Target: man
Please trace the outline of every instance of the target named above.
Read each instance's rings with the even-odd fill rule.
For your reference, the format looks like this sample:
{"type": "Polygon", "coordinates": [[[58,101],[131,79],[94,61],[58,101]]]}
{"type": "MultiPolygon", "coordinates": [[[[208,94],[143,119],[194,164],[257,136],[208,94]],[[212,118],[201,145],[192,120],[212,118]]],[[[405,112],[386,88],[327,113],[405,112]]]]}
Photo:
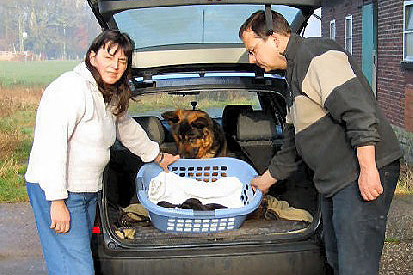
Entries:
{"type": "Polygon", "coordinates": [[[240,37],[244,43],[249,54],[249,61],[256,64],[267,72],[276,69],[286,70],[286,79],[289,89],[289,96],[287,100],[287,116],[284,128],[284,145],[274,158],[265,173],[252,181],[253,186],[265,192],[279,180],[287,178],[294,171],[301,160],[314,171],[314,183],[316,188],[322,195],[321,205],[327,260],[337,274],[377,274],[383,245],[388,211],[399,176],[400,166],[399,160],[402,155],[398,141],[391,127],[382,114],[377,105],[372,91],[366,79],[349,54],[332,40],[319,38],[305,38],[292,34],[287,21],[279,14],[272,11],[272,31],[266,24],[264,11],[258,11],[250,16],[240,28],[240,37]]]}

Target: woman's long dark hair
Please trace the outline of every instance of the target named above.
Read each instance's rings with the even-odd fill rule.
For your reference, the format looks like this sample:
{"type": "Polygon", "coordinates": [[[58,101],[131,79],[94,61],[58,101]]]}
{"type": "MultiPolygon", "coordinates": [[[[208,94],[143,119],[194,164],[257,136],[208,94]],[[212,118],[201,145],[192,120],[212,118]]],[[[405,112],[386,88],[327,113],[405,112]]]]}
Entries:
{"type": "Polygon", "coordinates": [[[90,46],[86,54],[85,61],[87,67],[92,74],[97,83],[99,91],[103,94],[104,102],[108,104],[112,104],[116,105],[113,112],[117,116],[121,115],[128,109],[129,99],[131,94],[130,90],[129,81],[131,77],[132,55],[134,48],[134,43],[128,34],[115,30],[106,30],[96,37],[90,46]],[[90,55],[92,51],[97,54],[99,49],[103,48],[108,44],[108,53],[113,46],[117,46],[119,51],[121,48],[127,59],[127,67],[121,78],[115,84],[106,84],[102,79],[97,69],[90,63],[90,55]]]}

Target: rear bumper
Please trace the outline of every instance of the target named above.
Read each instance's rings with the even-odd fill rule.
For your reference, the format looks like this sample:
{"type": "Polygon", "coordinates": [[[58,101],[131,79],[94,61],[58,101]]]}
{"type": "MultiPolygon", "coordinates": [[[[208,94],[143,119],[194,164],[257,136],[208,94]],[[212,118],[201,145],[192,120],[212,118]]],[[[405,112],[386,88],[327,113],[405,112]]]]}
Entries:
{"type": "Polygon", "coordinates": [[[227,246],[223,247],[164,249],[146,251],[118,250],[109,250],[104,247],[101,235],[94,237],[93,248],[96,274],[181,274],[194,274],[198,275],[209,274],[234,274],[238,275],[247,274],[259,275],[264,274],[325,274],[325,258],[319,244],[310,240],[298,242],[273,244],[227,246]]]}

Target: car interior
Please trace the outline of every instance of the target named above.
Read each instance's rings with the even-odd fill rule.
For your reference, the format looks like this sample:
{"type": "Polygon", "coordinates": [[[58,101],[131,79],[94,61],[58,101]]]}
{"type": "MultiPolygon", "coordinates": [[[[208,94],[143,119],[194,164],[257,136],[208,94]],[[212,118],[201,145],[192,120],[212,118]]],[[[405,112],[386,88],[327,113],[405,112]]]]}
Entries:
{"type": "MultiPolygon", "coordinates": [[[[148,219],[144,219],[140,222],[127,222],[121,217],[125,214],[123,210],[128,206],[139,203],[136,194],[135,178],[139,169],[144,163],[118,141],[111,149],[111,159],[104,176],[104,196],[107,204],[106,211],[107,216],[113,236],[117,237],[116,233],[127,228],[133,228],[133,238],[118,239],[125,243],[137,245],[153,245],[190,244],[231,243],[241,241],[261,240],[280,237],[289,238],[296,237],[297,233],[301,233],[306,231],[313,232],[319,222],[318,197],[311,180],[311,171],[303,165],[290,178],[280,181],[269,190],[268,194],[282,201],[288,202],[291,207],[307,210],[315,219],[312,223],[275,217],[263,217],[261,207],[247,216],[246,220],[240,228],[232,231],[202,234],[192,233],[165,233],[152,226],[148,219]]],[[[222,116],[213,118],[222,126],[227,140],[228,150],[228,157],[240,159],[247,162],[260,174],[265,171],[275,153],[281,148],[282,140],[283,110],[272,112],[274,102],[280,103],[281,98],[280,94],[272,92],[258,92],[257,96],[261,106],[258,110],[250,105],[229,104],[222,108],[222,116]]],[[[132,116],[146,131],[149,137],[160,144],[161,151],[176,154],[178,149],[172,137],[169,124],[159,116],[150,115],[132,116]]],[[[196,108],[196,102],[191,102],[192,108],[196,108]]]]}

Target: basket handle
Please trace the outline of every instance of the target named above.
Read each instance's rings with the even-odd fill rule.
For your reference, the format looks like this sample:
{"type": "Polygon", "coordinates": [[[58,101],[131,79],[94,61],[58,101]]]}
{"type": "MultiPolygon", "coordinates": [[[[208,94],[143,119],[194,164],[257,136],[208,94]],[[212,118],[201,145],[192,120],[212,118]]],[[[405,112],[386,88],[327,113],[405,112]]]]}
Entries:
{"type": "Polygon", "coordinates": [[[137,187],[139,191],[143,191],[144,189],[144,185],[143,178],[141,177],[137,177],[136,180],[137,187]]]}
{"type": "Polygon", "coordinates": [[[193,214],[197,216],[211,216],[215,217],[215,210],[208,210],[206,211],[202,210],[193,210],[193,214]]]}

